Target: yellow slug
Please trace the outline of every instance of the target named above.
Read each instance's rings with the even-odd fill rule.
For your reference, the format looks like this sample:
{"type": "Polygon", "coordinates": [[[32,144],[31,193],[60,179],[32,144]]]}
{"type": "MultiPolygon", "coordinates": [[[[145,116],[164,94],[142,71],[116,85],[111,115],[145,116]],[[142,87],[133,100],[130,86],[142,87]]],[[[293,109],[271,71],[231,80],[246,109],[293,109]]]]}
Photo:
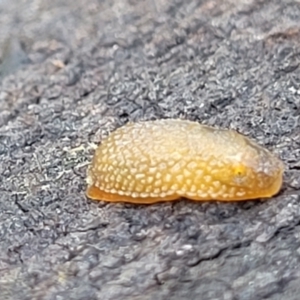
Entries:
{"type": "Polygon", "coordinates": [[[110,134],[96,150],[92,163],[88,169],[87,180],[87,194],[89,198],[111,202],[152,203],[177,199],[182,197],[194,200],[214,200],[231,201],[270,197],[278,193],[281,187],[284,164],[270,152],[244,136],[232,130],[225,130],[207,126],[194,122],[176,119],[167,119],[127,124],[110,134]]]}

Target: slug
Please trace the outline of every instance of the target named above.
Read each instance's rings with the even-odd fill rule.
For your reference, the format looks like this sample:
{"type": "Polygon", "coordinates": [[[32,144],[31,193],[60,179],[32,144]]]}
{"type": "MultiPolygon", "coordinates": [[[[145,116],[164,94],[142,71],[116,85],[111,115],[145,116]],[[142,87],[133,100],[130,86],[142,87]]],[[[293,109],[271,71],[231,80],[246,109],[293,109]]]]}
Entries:
{"type": "Polygon", "coordinates": [[[128,124],[111,133],[96,150],[91,164],[88,169],[87,176],[87,188],[86,195],[92,199],[114,202],[123,202],[149,204],[164,201],[175,200],[182,197],[193,200],[204,201],[210,200],[231,201],[245,200],[261,198],[268,198],[278,193],[281,187],[284,168],[282,161],[271,153],[246,137],[232,130],[219,129],[190,121],[177,119],[162,119],[164,120],[148,121],[128,124]]]}

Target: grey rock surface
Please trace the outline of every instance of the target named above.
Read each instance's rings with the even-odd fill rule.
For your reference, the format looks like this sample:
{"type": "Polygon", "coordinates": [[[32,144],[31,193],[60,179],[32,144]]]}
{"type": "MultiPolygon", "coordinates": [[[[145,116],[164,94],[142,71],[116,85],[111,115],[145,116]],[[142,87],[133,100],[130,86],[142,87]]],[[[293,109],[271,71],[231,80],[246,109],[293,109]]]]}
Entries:
{"type": "Polygon", "coordinates": [[[27,0],[0,0],[0,7],[0,191],[0,300],[123,299],[166,299],[237,300],[272,299],[298,300],[300,289],[300,161],[300,2],[288,0],[263,1],[259,0],[143,0],[55,0],[49,1],[27,0]],[[254,139],[281,157],[286,166],[283,189],[277,196],[270,200],[233,203],[179,201],[148,206],[123,204],[109,204],[90,200],[85,197],[85,173],[95,148],[108,133],[127,122],[172,117],[179,117],[226,128],[233,128],[254,139]]]}

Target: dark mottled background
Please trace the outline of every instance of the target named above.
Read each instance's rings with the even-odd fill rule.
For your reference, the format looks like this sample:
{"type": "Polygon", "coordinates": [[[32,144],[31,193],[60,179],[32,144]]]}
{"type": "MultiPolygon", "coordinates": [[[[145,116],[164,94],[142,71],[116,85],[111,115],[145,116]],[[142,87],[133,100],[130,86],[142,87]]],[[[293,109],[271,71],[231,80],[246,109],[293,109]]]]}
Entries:
{"type": "Polygon", "coordinates": [[[0,0],[0,206],[0,300],[45,300],[186,299],[214,300],[299,299],[300,289],[300,161],[300,2],[288,0],[84,0],[0,0]],[[91,159],[95,147],[107,133],[127,122],[167,117],[179,117],[237,130],[251,137],[281,157],[286,166],[285,181],[281,194],[268,201],[236,203],[198,203],[183,201],[147,206],[102,203],[88,200],[84,195],[86,168],[91,159]]]}

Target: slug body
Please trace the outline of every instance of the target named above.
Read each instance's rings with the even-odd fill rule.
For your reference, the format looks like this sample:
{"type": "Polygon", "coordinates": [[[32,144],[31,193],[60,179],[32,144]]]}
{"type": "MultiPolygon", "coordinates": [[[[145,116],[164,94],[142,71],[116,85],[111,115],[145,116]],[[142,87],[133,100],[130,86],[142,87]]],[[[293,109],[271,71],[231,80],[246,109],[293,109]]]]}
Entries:
{"type": "Polygon", "coordinates": [[[87,194],[89,198],[111,202],[152,203],[177,199],[183,197],[194,200],[211,200],[232,201],[271,197],[279,191],[282,185],[283,163],[270,152],[244,136],[234,131],[224,130],[202,125],[196,122],[174,119],[150,121],[136,123],[130,123],[114,131],[96,150],[92,163],[88,169],[87,180],[87,194]]]}

